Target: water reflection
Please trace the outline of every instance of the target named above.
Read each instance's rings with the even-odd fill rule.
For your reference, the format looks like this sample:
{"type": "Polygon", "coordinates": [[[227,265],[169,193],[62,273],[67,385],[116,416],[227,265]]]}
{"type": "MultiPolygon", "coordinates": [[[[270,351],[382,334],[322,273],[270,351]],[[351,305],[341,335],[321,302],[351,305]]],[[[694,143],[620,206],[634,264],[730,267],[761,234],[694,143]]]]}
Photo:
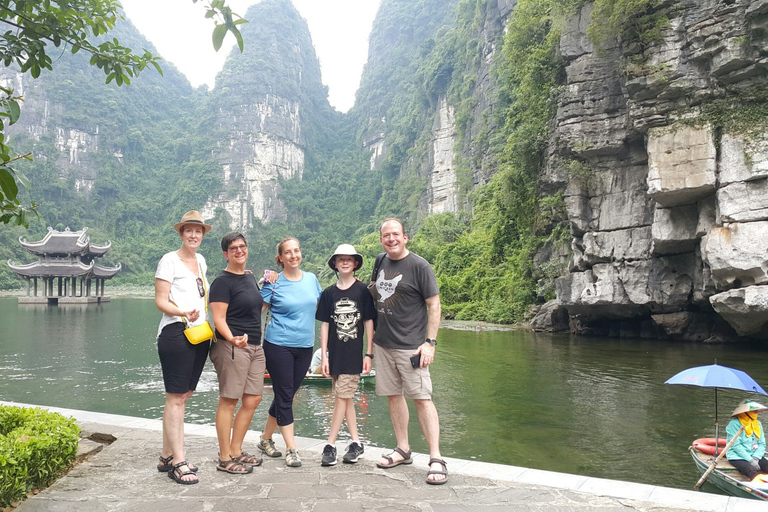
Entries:
{"type": "MultiPolygon", "coordinates": [[[[714,435],[714,391],[706,389],[663,385],[664,380],[685,368],[714,362],[743,369],[764,386],[768,383],[768,359],[764,348],[670,343],[635,339],[612,340],[498,331],[458,331],[442,329],[433,373],[436,405],[440,414],[442,453],[450,456],[690,489],[697,478],[686,450],[694,438],[714,435]]],[[[116,299],[107,305],[51,308],[16,304],[15,299],[0,299],[0,319],[5,327],[0,347],[0,399],[160,419],[164,402],[162,379],[154,341],[159,315],[152,300],[116,299]]],[[[333,400],[328,386],[304,385],[296,396],[296,434],[324,439],[329,433],[333,400]]],[[[391,447],[395,441],[385,399],[376,396],[371,385],[360,388],[357,399],[360,433],[365,443],[391,447]]],[[[212,425],[217,403],[217,384],[212,365],[208,365],[188,409],[188,421],[212,425]]],[[[722,425],[744,392],[718,392],[722,425]]],[[[427,451],[412,407],[411,439],[414,450],[427,451]]],[[[264,423],[272,389],[266,388],[264,404],[257,409],[252,428],[260,429],[264,423]]]]}

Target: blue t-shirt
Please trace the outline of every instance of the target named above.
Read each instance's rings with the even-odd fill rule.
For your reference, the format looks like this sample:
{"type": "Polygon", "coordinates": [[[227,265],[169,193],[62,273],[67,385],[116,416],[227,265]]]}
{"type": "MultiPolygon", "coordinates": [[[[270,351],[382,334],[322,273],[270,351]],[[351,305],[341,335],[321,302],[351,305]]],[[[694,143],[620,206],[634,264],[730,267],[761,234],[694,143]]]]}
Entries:
{"type": "Polygon", "coordinates": [[[310,348],[314,346],[315,331],[315,314],[317,303],[322,292],[320,285],[315,275],[309,272],[302,272],[302,278],[297,281],[287,280],[281,272],[277,281],[273,284],[265,283],[261,290],[263,301],[271,305],[271,318],[266,327],[265,340],[273,344],[297,348],[310,348]]]}

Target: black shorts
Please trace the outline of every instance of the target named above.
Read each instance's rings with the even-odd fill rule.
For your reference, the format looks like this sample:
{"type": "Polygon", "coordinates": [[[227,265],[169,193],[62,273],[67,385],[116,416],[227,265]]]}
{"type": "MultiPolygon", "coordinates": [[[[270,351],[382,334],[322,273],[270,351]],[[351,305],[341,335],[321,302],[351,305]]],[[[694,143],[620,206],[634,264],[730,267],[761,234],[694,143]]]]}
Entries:
{"type": "Polygon", "coordinates": [[[193,345],[187,340],[183,332],[186,326],[181,322],[175,322],[164,327],[157,339],[157,345],[166,393],[182,394],[195,390],[207,359],[210,347],[210,342],[205,342],[193,345]]]}

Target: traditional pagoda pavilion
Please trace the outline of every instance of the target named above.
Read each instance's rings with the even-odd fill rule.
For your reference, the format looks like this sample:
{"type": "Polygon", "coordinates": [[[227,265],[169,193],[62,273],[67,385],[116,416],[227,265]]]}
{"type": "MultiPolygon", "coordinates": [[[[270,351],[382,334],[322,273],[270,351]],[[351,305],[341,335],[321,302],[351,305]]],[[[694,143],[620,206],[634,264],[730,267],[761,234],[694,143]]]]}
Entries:
{"type": "Polygon", "coordinates": [[[26,281],[26,295],[19,298],[19,303],[56,305],[61,304],[82,304],[108,302],[110,297],[104,295],[104,287],[105,281],[115,276],[121,269],[121,263],[114,267],[101,266],[95,263],[95,258],[103,257],[111,247],[111,241],[102,246],[92,244],[86,232],[87,228],[74,232],[67,228],[64,232],[48,227],[48,234],[39,242],[28,242],[20,236],[19,241],[26,250],[39,258],[37,262],[21,265],[15,265],[9,260],[8,265],[18,276],[26,281]],[[38,280],[42,285],[41,291],[38,280]]]}

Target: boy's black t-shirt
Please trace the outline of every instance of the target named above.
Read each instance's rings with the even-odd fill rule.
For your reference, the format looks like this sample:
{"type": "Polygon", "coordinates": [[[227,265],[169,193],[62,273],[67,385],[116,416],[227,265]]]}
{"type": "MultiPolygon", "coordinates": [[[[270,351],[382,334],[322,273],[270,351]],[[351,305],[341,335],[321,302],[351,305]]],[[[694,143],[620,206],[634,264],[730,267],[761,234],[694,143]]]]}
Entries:
{"type": "MultiPolygon", "coordinates": [[[[223,270],[212,283],[210,289],[209,302],[218,302],[227,303],[226,322],[234,336],[239,336],[248,333],[248,344],[261,345],[261,313],[263,300],[254,275],[248,271],[243,275],[234,274],[223,270]]],[[[216,334],[221,339],[221,335],[217,328],[216,334]]]]}
{"type": "Polygon", "coordinates": [[[363,356],[364,322],[375,318],[376,313],[372,297],[365,284],[356,280],[349,289],[341,290],[335,284],[328,287],[322,292],[316,314],[316,320],[329,323],[328,351],[329,363],[329,370],[331,375],[349,374],[360,374],[362,370],[363,356]]]}

